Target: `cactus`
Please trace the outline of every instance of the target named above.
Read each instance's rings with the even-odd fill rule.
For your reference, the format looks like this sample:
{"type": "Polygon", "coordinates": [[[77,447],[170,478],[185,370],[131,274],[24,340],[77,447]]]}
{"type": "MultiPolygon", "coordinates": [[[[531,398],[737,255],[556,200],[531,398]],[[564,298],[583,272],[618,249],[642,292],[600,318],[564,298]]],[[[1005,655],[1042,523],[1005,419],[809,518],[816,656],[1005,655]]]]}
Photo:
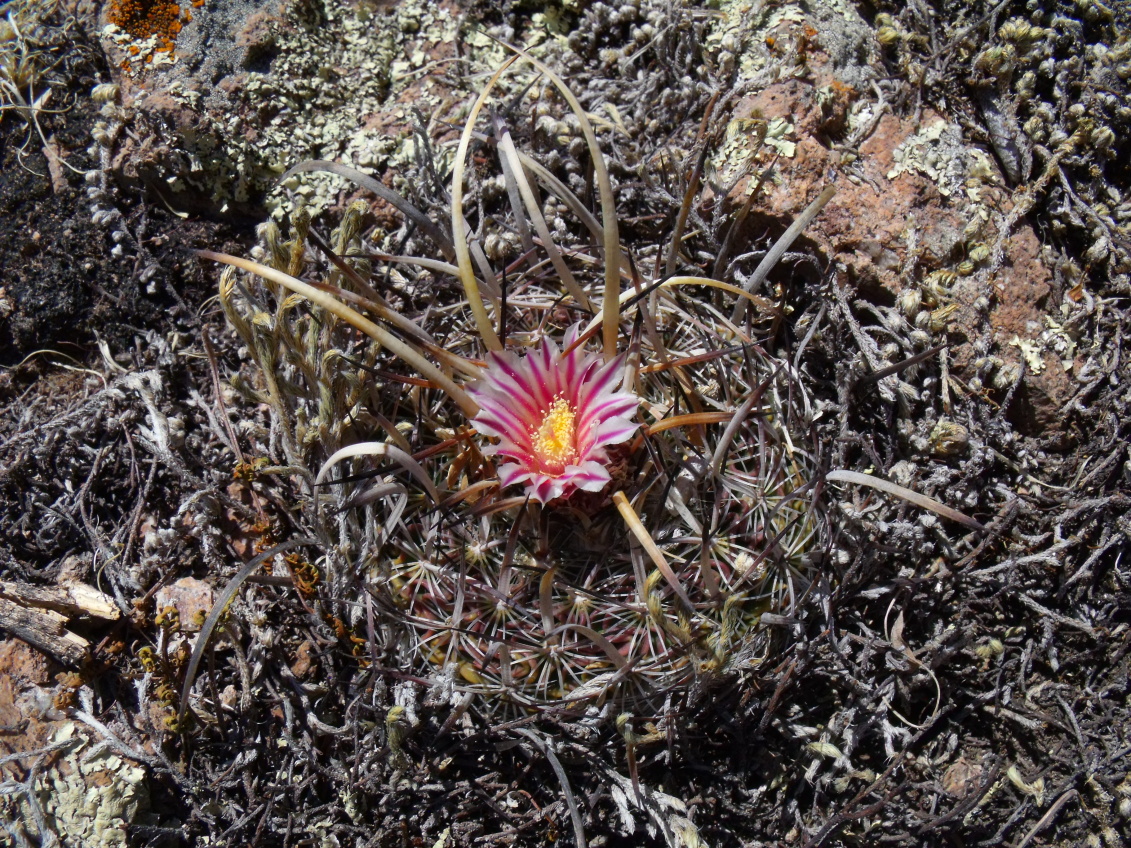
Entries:
{"type": "MultiPolygon", "coordinates": [[[[389,256],[363,235],[364,204],[350,205],[328,243],[316,238],[307,217],[293,219],[291,239],[266,224],[256,261],[202,252],[248,274],[226,271],[219,290],[223,307],[262,374],[240,384],[251,397],[270,406],[287,471],[301,473],[312,487],[304,518],[325,543],[326,603],[348,609],[353,626],[363,622],[362,591],[376,607],[375,645],[383,663],[417,679],[446,682],[456,699],[473,692],[485,712],[584,707],[611,701],[628,710],[654,705],[702,678],[753,666],[771,646],[759,616],[791,606],[804,594],[825,527],[810,484],[815,461],[807,435],[815,416],[796,367],[760,348],[756,333],[783,317],[785,307],[725,282],[690,274],[648,277],[629,256],[659,255],[664,246],[621,246],[611,179],[589,119],[565,84],[537,61],[521,54],[498,69],[467,117],[452,171],[449,231],[434,222],[432,243],[445,258],[389,256]],[[596,180],[602,219],[532,155],[523,155],[499,119],[490,142],[479,146],[475,173],[465,171],[479,116],[500,76],[515,62],[530,62],[555,85],[580,127],[596,180]],[[483,215],[470,229],[463,208],[468,186],[483,215]],[[507,190],[492,198],[484,188],[500,177],[507,190]]],[[[667,250],[669,270],[679,265],[683,232],[667,250]]],[[[425,215],[396,197],[411,220],[425,215]]]]}

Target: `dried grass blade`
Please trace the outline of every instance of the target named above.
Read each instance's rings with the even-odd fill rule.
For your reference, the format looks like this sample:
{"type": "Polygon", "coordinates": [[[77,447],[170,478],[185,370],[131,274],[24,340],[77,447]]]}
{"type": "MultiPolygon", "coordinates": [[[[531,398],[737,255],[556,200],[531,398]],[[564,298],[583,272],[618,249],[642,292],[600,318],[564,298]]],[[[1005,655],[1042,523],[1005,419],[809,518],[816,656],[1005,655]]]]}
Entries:
{"type": "Polygon", "coordinates": [[[984,525],[960,512],[932,498],[886,480],[874,476],[847,470],[833,470],[826,474],[825,479],[831,482],[852,483],[868,486],[902,498],[909,502],[980,532],[986,532],[984,525]]]}
{"type": "Polygon", "coordinates": [[[519,192],[534,227],[553,266],[569,294],[587,311],[591,312],[592,308],[588,298],[575,279],[555,243],[525,174],[511,135],[509,131],[504,133],[499,142],[499,147],[511,169],[519,192]]]}
{"type": "Polygon", "coordinates": [[[432,354],[448,366],[458,370],[475,379],[481,375],[482,366],[476,362],[454,353],[439,345],[433,337],[412,321],[389,306],[327,283],[316,282],[308,284],[333,296],[344,302],[355,304],[373,312],[383,320],[413,337],[432,354]]]}
{"type": "Polygon", "coordinates": [[[399,255],[393,255],[377,252],[365,254],[365,257],[393,263],[401,263],[409,265],[415,265],[430,271],[459,278],[459,269],[455,266],[448,263],[427,258],[399,255]]]}
{"type": "Polygon", "coordinates": [[[710,598],[717,603],[721,598],[718,573],[711,560],[711,546],[705,536],[701,542],[700,555],[700,571],[704,585],[710,598]]]}
{"type": "Polygon", "coordinates": [[[666,559],[644,526],[636,512],[623,492],[619,491],[613,494],[612,498],[618,510],[626,524],[648,554],[660,572],[676,594],[689,610],[694,611],[694,606],[666,559]]]}
{"type": "Polygon", "coordinates": [[[510,691],[513,687],[513,676],[511,664],[511,659],[509,647],[504,643],[494,643],[489,648],[489,652],[497,646],[499,661],[499,667],[501,680],[505,691],[510,691]]]}
{"type": "MultiPolygon", "coordinates": [[[[554,618],[552,596],[552,591],[555,573],[555,567],[550,567],[541,577],[539,583],[539,609],[544,631],[548,634],[553,631],[554,618]]],[[[548,643],[556,642],[556,637],[548,637],[548,643]]]]}
{"type": "Polygon", "coordinates": [[[691,355],[672,360],[668,362],[651,364],[640,369],[641,374],[657,373],[674,368],[682,368],[710,361],[730,355],[740,350],[741,346],[730,346],[709,351],[704,353],[691,355]]]}
{"type": "Polygon", "coordinates": [[[345,505],[346,510],[361,507],[392,495],[397,496],[397,500],[385,519],[385,524],[389,526],[396,525],[407,504],[408,496],[408,489],[400,482],[383,482],[363,491],[350,499],[345,505]]]}
{"type": "MultiPolygon", "coordinates": [[[[570,189],[551,172],[535,159],[519,151],[519,157],[525,170],[533,174],[554,196],[563,201],[597,240],[603,240],[604,232],[600,222],[570,189]]],[[[627,273],[631,270],[622,252],[621,258],[623,270],[627,273]]],[[[490,141],[487,135],[476,133],[475,138],[486,143],[490,141]]]]}
{"type": "Polygon", "coordinates": [[[323,291],[280,271],[253,261],[207,250],[197,250],[196,255],[246,270],[272,282],[282,285],[342,319],[381,344],[447,393],[461,408],[470,419],[479,412],[478,406],[469,395],[437,367],[422,356],[416,349],[323,291]]]}
{"type": "Polygon", "coordinates": [[[650,426],[645,431],[648,436],[659,432],[677,427],[710,424],[727,422],[733,418],[736,413],[730,412],[704,412],[700,413],[689,413],[661,420],[650,426]]]}
{"type": "Polygon", "coordinates": [[[665,272],[668,277],[674,275],[680,247],[692,205],[699,189],[703,167],[708,151],[708,146],[703,144],[696,161],[695,167],[687,186],[678,214],[675,227],[671,237],[671,243],[666,261],[665,272]]]}
{"type": "Polygon", "coordinates": [[[197,637],[186,671],[177,716],[178,727],[182,724],[188,705],[188,698],[207,645],[217,624],[240,587],[262,563],[280,553],[304,545],[317,546],[317,540],[306,538],[287,541],[256,556],[240,569],[219,594],[197,637]]]}
{"type": "Polygon", "coordinates": [[[531,740],[539,750],[543,752],[554,771],[561,785],[566,803],[570,813],[577,848],[585,848],[589,844],[585,836],[581,815],[574,797],[565,771],[548,742],[541,737],[533,730],[526,728],[514,728],[515,732],[531,740]]]}
{"type": "Polygon", "coordinates": [[[608,639],[588,626],[578,624],[566,623],[551,631],[551,635],[555,638],[565,631],[574,631],[586,637],[603,650],[618,670],[627,670],[629,666],[627,660],[608,639]]]}
{"type": "Polygon", "coordinates": [[[380,294],[351,266],[315,232],[308,229],[305,236],[306,240],[315,245],[337,269],[356,286],[361,295],[379,303],[385,303],[380,294]]]}
{"type": "MultiPolygon", "coordinates": [[[[503,147],[502,139],[510,140],[510,134],[498,117],[493,115],[495,122],[495,133],[499,141],[499,162],[506,187],[509,202],[525,255],[531,256],[537,251],[530,230],[529,223],[524,212],[524,198],[516,176],[516,171],[521,173],[523,169],[521,164],[516,164],[510,152],[503,147]]],[[[513,142],[510,142],[510,151],[514,150],[513,142]]]]}
{"type": "Polygon", "coordinates": [[[482,276],[482,290],[495,308],[499,308],[499,303],[501,299],[501,287],[481,244],[477,240],[471,242],[469,246],[471,255],[482,276]]]}
{"type": "Polygon", "coordinates": [[[498,483],[497,479],[490,479],[488,480],[482,480],[471,484],[450,495],[442,502],[441,507],[446,509],[452,507],[461,502],[486,490],[497,487],[498,483]]]}
{"type": "Polygon", "coordinates": [[[292,167],[280,177],[280,182],[284,181],[293,174],[304,172],[326,172],[341,176],[370,191],[396,208],[416,224],[435,242],[447,259],[451,260],[456,257],[452,242],[434,222],[405,199],[374,178],[344,164],[323,160],[308,160],[292,167]]]}
{"type": "Polygon", "coordinates": [[[712,457],[710,465],[711,473],[715,476],[719,476],[722,471],[722,465],[731,444],[738,430],[749,415],[755,404],[759,402],[776,377],[779,369],[776,370],[760,384],[743,403],[736,412],[720,438],[712,457]]]}
{"type": "Polygon", "coordinates": [[[503,346],[487,313],[472,266],[465,221],[462,207],[465,163],[476,122],[489,94],[500,77],[519,57],[514,56],[504,62],[493,74],[480,93],[468,115],[455,156],[452,173],[452,226],[456,260],[466,297],[481,338],[489,351],[501,351],[503,346]]]}
{"type": "MultiPolygon", "coordinates": [[[[454,599],[450,621],[459,623],[462,619],[463,609],[466,598],[467,571],[468,565],[466,559],[462,559],[454,599]]],[[[445,667],[454,662],[460,655],[459,643],[464,630],[455,626],[448,628],[451,634],[445,654],[445,667]]],[[[468,665],[466,662],[459,665],[468,665]]]]}
{"type": "MultiPolygon", "coordinates": [[[[476,504],[471,513],[478,518],[487,517],[517,507],[521,506],[528,502],[528,496],[521,495],[488,502],[476,504]]],[[[498,481],[493,479],[492,483],[497,487],[498,481]]]]}
{"type": "MultiPolygon", "coordinates": [[[[620,308],[625,309],[630,308],[657,289],[688,285],[702,285],[721,289],[741,298],[745,298],[756,305],[762,304],[765,299],[752,294],[737,286],[709,278],[689,276],[678,276],[648,285],[643,291],[627,290],[620,295],[620,308]]],[[[578,339],[578,343],[588,340],[603,324],[603,316],[596,316],[586,325],[578,339]]],[[[738,332],[738,327],[729,327],[733,332],[738,332]]]]}
{"type": "Polygon", "coordinates": [[[923,361],[946,349],[948,345],[944,343],[931,347],[900,362],[881,369],[863,378],[861,382],[877,382],[886,377],[897,373],[923,361]]]}
{"type": "Polygon", "coordinates": [[[404,468],[424,487],[433,503],[439,503],[441,499],[439,493],[431,479],[420,465],[409,455],[396,446],[383,442],[366,442],[348,446],[338,450],[329,457],[320,470],[315,480],[315,486],[322,485],[333,466],[344,459],[360,456],[386,457],[404,468]]]}
{"type": "MultiPolygon", "coordinates": [[[[836,193],[836,186],[826,186],[818,196],[797,218],[775,243],[743,287],[750,293],[762,283],[787,250],[836,193]]],[[[746,301],[741,300],[736,303],[730,320],[736,324],[741,321],[747,306],[746,301]]]]}
{"type": "Polygon", "coordinates": [[[602,326],[603,348],[605,359],[610,360],[617,355],[617,341],[620,317],[620,269],[623,261],[621,252],[615,199],[603,155],[587,114],[579,101],[560,77],[542,62],[521,50],[510,45],[505,45],[540,71],[554,84],[578,119],[591,156],[602,210],[602,231],[605,267],[605,284],[602,305],[602,326]]]}
{"type": "Polygon", "coordinates": [[[540,163],[527,155],[520,152],[519,156],[523,166],[551,190],[553,194],[565,203],[597,240],[603,238],[603,230],[599,221],[582,203],[572,191],[553,174],[540,163]]]}
{"type": "Polygon", "coordinates": [[[702,285],[721,289],[756,304],[760,303],[764,300],[737,286],[710,278],[694,276],[675,276],[664,280],[660,285],[664,287],[671,287],[689,285],[702,285]]]}

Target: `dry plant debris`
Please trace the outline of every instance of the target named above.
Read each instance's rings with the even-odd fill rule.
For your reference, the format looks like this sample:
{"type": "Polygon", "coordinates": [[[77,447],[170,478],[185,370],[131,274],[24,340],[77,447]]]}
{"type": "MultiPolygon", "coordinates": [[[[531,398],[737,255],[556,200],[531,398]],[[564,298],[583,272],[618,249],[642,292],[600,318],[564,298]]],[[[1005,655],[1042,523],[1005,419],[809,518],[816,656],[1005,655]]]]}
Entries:
{"type": "MultiPolygon", "coordinates": [[[[564,703],[549,684],[525,688],[499,657],[475,658],[475,633],[450,640],[473,671],[448,675],[418,646],[447,604],[413,620],[395,598],[444,594],[418,567],[430,542],[464,558],[455,576],[497,602],[508,508],[459,522],[452,518],[499,499],[478,438],[457,426],[449,395],[338,318],[286,295],[277,284],[231,274],[223,283],[237,335],[177,313],[134,348],[118,348],[68,371],[38,359],[4,375],[0,443],[3,579],[44,588],[80,580],[116,599],[119,621],[78,625],[93,654],[72,676],[0,679],[4,822],[13,845],[55,828],[63,839],[87,838],[35,792],[50,768],[112,755],[123,797],[108,828],[140,844],[543,844],[547,839],[601,844],[1118,845],[1131,814],[1127,729],[1129,488],[1125,336],[1127,246],[1123,225],[1122,11],[1100,3],[1016,3],[894,7],[863,23],[854,4],[828,4],[825,33],[781,8],[772,32],[711,45],[715,11],[641,5],[562,7],[573,36],[559,56],[606,158],[628,273],[642,282],[613,336],[643,385],[642,451],[624,470],[627,500],[707,624],[697,624],[661,571],[656,646],[683,628],[709,650],[728,619],[708,617],[688,517],[705,527],[694,457],[711,460],[725,421],[704,417],[644,434],[671,417],[730,413],[766,383],[752,411],[783,404],[771,433],[805,454],[800,479],[820,481],[824,470],[871,474],[955,507],[987,527],[982,535],[875,489],[833,483],[812,492],[819,533],[795,569],[767,562],[795,591],[772,593],[765,613],[743,606],[734,657],[635,689],[583,667],[585,703],[564,703]],[[802,238],[767,276],[757,269],[789,222],[760,216],[757,190],[745,213],[713,200],[729,194],[710,153],[725,144],[704,114],[727,115],[733,73],[761,86],[752,52],[804,85],[840,47],[876,55],[877,87],[858,85],[858,101],[907,116],[929,106],[954,119],[1013,190],[1017,217],[1035,220],[1052,277],[1043,307],[1055,323],[1024,339],[1048,371],[1072,363],[1054,426],[1027,430],[1017,408],[1033,375],[991,363],[954,365],[940,347],[956,338],[944,310],[956,281],[998,273],[996,252],[951,258],[955,277],[915,287],[920,299],[839,278],[835,263],[802,238]],[[312,485],[333,451],[376,435],[415,460],[438,491],[480,488],[439,510],[394,453],[333,466],[334,487],[312,485]],[[733,295],[648,286],[672,272],[750,285],[756,303],[726,342],[704,328],[729,319],[733,295]],[[161,590],[190,575],[216,587],[215,621],[186,622],[161,590]],[[668,489],[636,501],[646,462],[668,489]],[[156,818],[126,794],[142,772],[156,818]],[[198,625],[211,634],[188,681],[198,625]],[[1028,128],[1047,102],[1043,142],[1028,128]],[[54,723],[70,720],[72,738],[54,737],[54,723]],[[410,548],[400,564],[383,549],[410,548]]],[[[524,170],[545,224],[581,291],[599,306],[605,250],[592,151],[560,98],[530,74],[533,111],[505,98],[477,124],[467,150],[463,211],[477,250],[470,261],[493,310],[485,268],[496,269],[498,338],[533,345],[587,317],[529,246],[548,250],[518,183],[524,170]],[[506,169],[505,133],[529,160],[506,169]]],[[[398,188],[435,229],[364,203],[327,215],[293,214],[287,228],[264,226],[254,254],[260,265],[357,295],[360,278],[399,313],[427,322],[431,357],[477,358],[481,334],[449,269],[387,258],[412,255],[454,265],[449,174],[458,134],[425,122],[398,188]]],[[[560,577],[592,560],[655,561],[629,538],[616,503],[571,508],[568,522],[551,506],[514,533],[512,576],[531,578],[523,604],[504,608],[529,632],[543,625],[541,555],[563,561],[548,583],[553,617],[560,577]],[[595,552],[578,543],[600,532],[605,544],[595,552]]],[[[751,170],[767,184],[786,171],[785,146],[764,145],[751,170]]],[[[501,37],[521,19],[518,7],[474,12],[501,37]]],[[[834,145],[868,129],[848,115],[827,125],[834,145]]],[[[723,458],[731,474],[754,458],[740,444],[723,458]]],[[[803,123],[773,131],[804,153],[803,123]]],[[[465,80],[461,92],[470,106],[483,81],[465,80]]],[[[588,350],[605,352],[600,318],[588,350]]]]}

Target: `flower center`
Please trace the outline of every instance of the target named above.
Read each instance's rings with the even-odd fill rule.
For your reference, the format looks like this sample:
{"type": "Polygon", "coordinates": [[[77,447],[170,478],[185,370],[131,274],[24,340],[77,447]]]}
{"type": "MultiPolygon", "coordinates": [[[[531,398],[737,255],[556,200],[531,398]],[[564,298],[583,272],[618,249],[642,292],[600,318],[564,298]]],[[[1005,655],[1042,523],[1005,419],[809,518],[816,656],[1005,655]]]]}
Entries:
{"type": "Polygon", "coordinates": [[[575,414],[566,400],[558,397],[544,415],[541,425],[533,436],[533,445],[539,458],[546,466],[560,474],[568,463],[575,458],[576,449],[574,444],[575,426],[575,414]]]}

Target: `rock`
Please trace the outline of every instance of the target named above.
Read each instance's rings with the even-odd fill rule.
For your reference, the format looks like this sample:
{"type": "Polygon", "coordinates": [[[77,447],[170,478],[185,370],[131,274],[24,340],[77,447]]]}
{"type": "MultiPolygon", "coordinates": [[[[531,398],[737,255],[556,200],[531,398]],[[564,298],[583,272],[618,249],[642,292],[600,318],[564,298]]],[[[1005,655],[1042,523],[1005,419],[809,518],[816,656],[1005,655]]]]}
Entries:
{"type": "MultiPolygon", "coordinates": [[[[838,191],[801,239],[833,261],[838,285],[851,287],[868,300],[890,307],[909,289],[924,290],[919,323],[932,327],[933,343],[949,342],[950,373],[963,382],[974,376],[976,360],[991,354],[1013,368],[1028,365],[1011,414],[1015,424],[1029,435],[1042,435],[1055,424],[1073,386],[1060,357],[1042,336],[1053,290],[1052,275],[1042,259],[1039,241],[1027,221],[1010,222],[1014,199],[991,152],[965,143],[960,126],[925,108],[917,123],[913,115],[887,112],[876,120],[874,101],[863,99],[823,52],[810,41],[805,78],[784,78],[740,100],[729,119],[734,127],[764,122],[771,132],[756,156],[763,167],[776,156],[775,174],[752,205],[748,231],[779,236],[828,183],[838,191]],[[990,260],[999,242],[1003,255],[999,266],[990,260]],[[1018,343],[1030,343],[1028,363],[1018,343]]],[[[812,23],[804,20],[779,25],[775,37],[782,42],[812,23]]],[[[727,199],[734,207],[744,202],[750,179],[738,184],[727,199]]]]}
{"type": "MultiPolygon", "coordinates": [[[[149,810],[149,795],[143,766],[123,756],[97,738],[87,736],[88,730],[72,722],[64,722],[57,726],[51,738],[52,743],[70,743],[60,750],[33,785],[48,830],[59,837],[63,845],[81,845],[93,848],[115,848],[129,844],[129,828],[149,810]]],[[[21,817],[34,832],[34,819],[25,799],[21,817]]]]}
{"type": "Polygon", "coordinates": [[[422,0],[408,0],[389,6],[323,4],[309,0],[243,0],[229,4],[207,2],[191,10],[168,46],[109,26],[103,30],[103,45],[115,65],[120,98],[106,107],[110,169],[119,181],[150,190],[173,208],[211,213],[239,212],[262,217],[262,204],[279,213],[294,208],[294,191],[316,210],[333,204],[353,187],[342,178],[315,174],[279,187],[279,176],[292,166],[309,159],[329,159],[372,172],[398,160],[411,161],[413,108],[428,114],[450,101],[451,90],[437,75],[421,73],[439,61],[454,60],[458,10],[422,0]]]}
{"type": "Polygon", "coordinates": [[[962,756],[947,768],[941,780],[943,791],[951,797],[962,798],[976,790],[982,777],[983,771],[982,766],[970,762],[962,756]]]}
{"type": "Polygon", "coordinates": [[[209,584],[192,577],[185,577],[168,586],[161,588],[156,595],[156,609],[158,613],[170,606],[177,610],[182,632],[199,632],[204,621],[215,603],[215,592],[209,584]]]}
{"type": "Polygon", "coordinates": [[[306,680],[318,667],[318,658],[315,646],[310,640],[304,640],[295,651],[295,660],[291,667],[291,671],[299,680],[306,680]]]}
{"type": "Polygon", "coordinates": [[[3,730],[5,753],[37,750],[47,743],[58,724],[52,720],[54,715],[51,673],[58,667],[42,653],[14,637],[0,641],[0,726],[3,730]]]}

